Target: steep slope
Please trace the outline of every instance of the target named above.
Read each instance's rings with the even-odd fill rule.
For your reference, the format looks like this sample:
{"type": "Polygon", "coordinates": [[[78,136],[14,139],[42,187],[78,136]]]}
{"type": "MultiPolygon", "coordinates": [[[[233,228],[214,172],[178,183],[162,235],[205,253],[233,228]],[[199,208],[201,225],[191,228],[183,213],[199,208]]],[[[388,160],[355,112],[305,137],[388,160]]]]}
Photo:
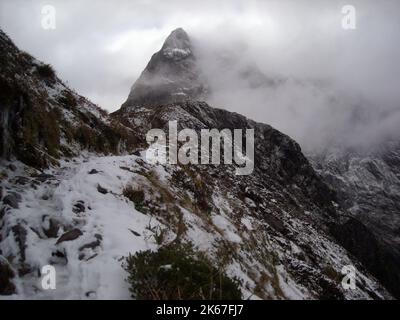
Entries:
{"type": "MultiPolygon", "coordinates": [[[[172,178],[167,185],[163,184],[167,195],[156,201],[150,200],[148,204],[150,213],[156,208],[160,220],[167,224],[172,212],[187,219],[194,213],[203,228],[212,234],[216,231],[222,239],[215,243],[203,243],[211,251],[225,252],[224,257],[240,270],[242,279],[245,272],[250,292],[264,298],[378,298],[370,288],[363,287],[359,293],[342,290],[339,280],[341,267],[347,264],[355,264],[360,271],[364,268],[350,257],[336,242],[330,230],[338,226],[339,216],[344,215],[334,204],[335,196],[317,176],[295,142],[267,125],[257,123],[237,114],[209,107],[206,103],[189,101],[153,107],[137,107],[129,113],[121,113],[126,125],[144,133],[151,128],[160,128],[168,132],[168,121],[178,120],[178,128],[190,128],[199,131],[206,128],[226,129],[243,128],[255,128],[255,171],[249,176],[235,176],[234,165],[163,166],[172,178]]],[[[182,237],[198,242],[196,233],[185,222],[182,237]]]]}
{"type": "MultiPolygon", "coordinates": [[[[122,123],[145,136],[149,129],[159,128],[168,133],[168,122],[174,120],[178,121],[178,129],[191,128],[199,133],[201,129],[255,129],[255,171],[251,176],[237,177],[232,166],[176,166],[166,166],[167,171],[180,169],[172,175],[178,179],[167,190],[181,203],[187,196],[195,201],[195,206],[202,216],[215,212],[239,222],[244,217],[263,226],[257,229],[257,238],[239,240],[246,245],[240,248],[239,252],[249,251],[249,246],[263,247],[272,255],[277,254],[285,275],[294,278],[293,284],[302,286],[309,297],[345,298],[347,293],[343,293],[339,285],[325,276],[326,267],[338,276],[340,271],[328,252],[334,252],[336,230],[349,221],[353,221],[358,226],[359,222],[353,219],[335,205],[336,196],[318,177],[296,143],[288,137],[280,133],[269,126],[257,123],[237,114],[209,107],[206,103],[198,102],[188,98],[168,104],[169,100],[157,99],[159,87],[147,88],[147,94],[156,98],[150,103],[138,101],[127,108],[125,103],[120,110],[112,114],[122,123]],[[267,238],[273,245],[260,244],[256,246],[258,236],[262,239],[264,234],[261,230],[268,230],[267,238]],[[288,248],[298,247],[302,257],[300,261],[288,248]],[[178,190],[169,191],[175,185],[190,191],[188,196],[178,190]],[[328,239],[329,245],[325,245],[323,239],[328,239]],[[307,236],[313,234],[312,239],[307,236]]],[[[266,262],[265,255],[263,259],[254,261],[250,265],[261,265],[260,270],[271,283],[271,274],[262,269],[267,264],[270,271],[275,269],[274,262],[266,262]]],[[[277,292],[259,290],[262,297],[278,297],[277,292]]],[[[238,257],[240,266],[246,266],[246,272],[255,272],[249,266],[248,261],[241,261],[238,257]]],[[[183,82],[190,86],[188,79],[182,78],[183,82]]],[[[254,252],[253,257],[260,256],[254,252]]],[[[176,215],[181,211],[177,208],[176,215]]]]}
{"type": "Polygon", "coordinates": [[[0,251],[15,276],[9,280],[15,287],[15,297],[30,298],[129,298],[129,291],[123,280],[126,276],[121,266],[123,257],[140,250],[153,249],[174,241],[191,242],[209,255],[216,264],[225,266],[229,275],[240,278],[243,298],[288,299],[381,299],[391,297],[374,278],[329,235],[327,222],[337,215],[330,193],[314,173],[294,141],[266,125],[255,123],[239,115],[211,108],[203,103],[189,102],[164,106],[150,110],[150,118],[157,114],[159,125],[176,117],[183,126],[220,126],[230,118],[232,126],[254,127],[259,132],[256,154],[268,152],[271,156],[257,162],[254,175],[237,177],[233,166],[197,166],[153,165],[146,163],[146,152],[120,157],[81,157],[47,170],[45,175],[16,162],[14,170],[4,166],[7,177],[1,182],[7,193],[16,202],[14,206],[4,198],[0,251]],[[57,290],[43,290],[41,286],[41,267],[49,263],[56,267],[57,275],[57,290]],[[357,289],[345,291],[341,285],[341,268],[345,265],[354,265],[357,269],[357,289]],[[128,188],[142,192],[144,198],[129,197],[128,188]]]}
{"type": "Polygon", "coordinates": [[[167,103],[177,101],[183,101],[191,99],[196,100],[202,97],[206,92],[205,84],[201,77],[193,51],[192,45],[187,34],[183,29],[180,28],[173,31],[166,40],[160,51],[154,54],[147,66],[133,86],[127,100],[123,105],[123,109],[140,105],[150,105],[154,103],[167,103]]]}
{"type": "Polygon", "coordinates": [[[107,113],[83,97],[69,89],[55,74],[51,66],[41,63],[28,54],[20,51],[0,29],[0,130],[1,134],[0,145],[0,155],[4,158],[16,158],[27,164],[40,168],[56,163],[60,157],[76,155],[83,149],[104,154],[121,152],[132,149],[135,143],[133,135],[125,128],[108,117],[107,113]]]}
{"type": "Polygon", "coordinates": [[[347,247],[397,296],[400,296],[400,242],[399,238],[400,222],[400,152],[399,143],[394,141],[383,144],[378,148],[372,151],[358,150],[348,150],[341,148],[330,150],[322,154],[311,155],[312,162],[316,170],[323,176],[325,181],[337,192],[339,203],[350,212],[352,216],[362,222],[372,235],[365,236],[365,232],[359,229],[358,233],[349,234],[345,227],[337,232],[342,242],[347,243],[347,247]],[[364,250],[361,245],[361,243],[369,243],[364,250]]]}
{"type": "MultiPolygon", "coordinates": [[[[287,136],[267,125],[252,121],[240,115],[213,108],[204,103],[186,99],[169,103],[156,99],[149,104],[125,106],[111,118],[98,116],[96,120],[108,128],[114,123],[130,133],[135,145],[143,148],[132,155],[107,156],[87,151],[96,150],[92,138],[83,146],[73,136],[71,140],[60,139],[61,148],[56,148],[59,165],[37,169],[17,152],[19,146],[9,142],[18,138],[18,128],[25,128],[37,121],[27,117],[22,127],[11,126],[19,123],[20,113],[13,112],[14,108],[38,110],[37,105],[45,105],[45,112],[61,106],[52,95],[46,80],[36,75],[37,65],[35,61],[25,80],[27,94],[36,105],[6,103],[3,131],[9,138],[5,139],[11,161],[1,159],[0,256],[0,294],[15,298],[70,298],[83,299],[106,298],[130,298],[121,263],[128,254],[147,249],[155,250],[172,242],[191,242],[199,250],[203,250],[216,265],[224,267],[229,275],[240,280],[243,297],[249,299],[388,299],[392,297],[372,275],[334,239],[335,231],[350,219],[337,205],[335,195],[318,176],[302,153],[298,144],[287,136]],[[202,128],[255,129],[255,155],[254,170],[251,175],[239,176],[235,174],[236,165],[157,165],[147,163],[145,137],[150,128],[167,129],[170,120],[178,120],[179,129],[191,128],[199,132],[202,128]],[[41,284],[43,265],[53,265],[58,273],[56,290],[45,290],[41,284]],[[343,266],[353,265],[357,270],[357,285],[355,290],[346,290],[341,286],[343,266]],[[70,159],[64,157],[66,148],[80,154],[70,159]],[[44,91],[40,104],[35,93],[44,91]],[[10,113],[16,120],[10,122],[10,113]],[[13,154],[22,161],[13,160],[13,154]]],[[[96,116],[91,103],[72,110],[61,109],[63,115],[61,119],[50,114],[50,119],[64,132],[65,122],[83,124],[97,137],[104,139],[106,147],[112,134],[90,125],[78,115],[96,116]]],[[[33,140],[21,138],[50,158],[46,135],[40,129],[33,140]]],[[[16,86],[15,77],[25,76],[25,67],[14,69],[2,71],[3,82],[16,86]]],[[[22,66],[18,52],[8,43],[11,54],[17,61],[9,67],[22,66]]],[[[156,86],[150,88],[152,97],[158,97],[156,86]]],[[[124,146],[126,140],[122,138],[114,143],[124,146]]],[[[167,49],[177,44],[169,39],[167,49]]],[[[55,98],[61,94],[56,89],[55,98]]]]}
{"type": "MultiPolygon", "coordinates": [[[[338,202],[344,211],[338,214],[334,223],[330,229],[332,235],[346,248],[363,262],[367,268],[387,286],[396,297],[400,297],[400,270],[399,241],[398,235],[399,225],[398,218],[399,206],[399,189],[398,174],[400,166],[399,160],[398,142],[388,143],[379,150],[373,153],[366,151],[332,150],[326,153],[318,153],[308,156],[315,168],[321,175],[326,183],[337,195],[338,202]]],[[[238,78],[245,82],[245,86],[261,88],[275,88],[283,79],[270,79],[255,68],[241,69],[235,68],[235,59],[229,62],[229,55],[226,62],[224,59],[221,63],[225,68],[218,67],[236,79],[238,78]]],[[[121,110],[116,113],[122,122],[135,128],[142,127],[149,122],[153,124],[149,127],[157,127],[160,122],[158,114],[142,119],[141,113],[152,113],[150,108],[141,109],[137,107],[131,110],[121,110]]],[[[155,106],[163,104],[163,101],[153,101],[153,104],[144,104],[144,106],[155,106]]],[[[226,101],[226,94],[231,94],[226,89],[222,92],[224,101],[226,101]]],[[[211,88],[218,87],[218,83],[213,83],[211,79],[207,79],[212,82],[211,88]]],[[[177,115],[171,116],[179,118],[180,111],[173,109],[177,115]]],[[[203,119],[203,115],[198,115],[198,119],[203,119]]],[[[362,108],[358,111],[362,112],[362,108]]]]}

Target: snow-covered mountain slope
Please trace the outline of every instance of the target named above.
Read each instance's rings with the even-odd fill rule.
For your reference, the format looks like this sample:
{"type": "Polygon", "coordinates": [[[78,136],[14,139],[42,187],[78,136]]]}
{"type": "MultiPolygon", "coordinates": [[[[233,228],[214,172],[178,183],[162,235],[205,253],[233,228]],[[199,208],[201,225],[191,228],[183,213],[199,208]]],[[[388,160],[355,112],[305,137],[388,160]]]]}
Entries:
{"type": "Polygon", "coordinates": [[[2,223],[2,240],[0,244],[1,254],[6,257],[15,273],[14,283],[16,295],[9,298],[66,299],[82,299],[95,298],[128,299],[129,293],[121,264],[122,258],[132,252],[156,247],[151,229],[161,226],[156,220],[135,210],[134,205],[122,195],[123,187],[134,180],[134,174],[120,168],[123,167],[135,168],[135,156],[124,157],[81,157],[68,162],[62,161],[59,168],[50,169],[45,175],[19,163],[15,171],[8,170],[8,182],[4,187],[16,193],[16,206],[6,208],[2,223]],[[47,291],[42,289],[40,273],[42,267],[49,264],[55,265],[57,275],[57,289],[47,291]],[[98,192],[98,185],[108,190],[106,194],[98,192]],[[70,235],[67,240],[61,241],[63,235],[70,235]]]}
{"type": "Polygon", "coordinates": [[[262,180],[252,177],[252,183],[241,182],[246,186],[236,188],[222,180],[210,178],[228,174],[229,170],[214,169],[197,172],[192,168],[172,166],[153,166],[146,163],[142,154],[138,156],[84,157],[61,163],[59,168],[50,169],[43,174],[19,163],[16,168],[4,170],[9,177],[1,182],[8,194],[13,194],[16,206],[6,205],[2,219],[0,250],[14,275],[10,280],[16,291],[8,298],[60,299],[129,298],[125,272],[121,266],[123,257],[138,250],[155,249],[178,238],[182,241],[191,241],[197,247],[207,252],[216,263],[225,261],[229,275],[240,277],[244,298],[300,299],[329,298],[365,299],[390,297],[381,286],[322,229],[313,216],[318,214],[318,208],[306,203],[303,207],[294,204],[297,199],[291,196],[292,207],[288,206],[286,196],[272,185],[256,186],[262,180]],[[358,285],[356,290],[343,290],[340,286],[342,265],[351,265],[358,267],[358,285]],[[42,290],[40,269],[47,264],[55,265],[57,273],[57,288],[53,290],[42,290]],[[144,192],[143,202],[135,204],[124,196],[124,191],[128,186],[144,192]],[[157,236],[162,231],[164,235],[162,243],[157,236]]]}
{"type": "MultiPolygon", "coordinates": [[[[237,221],[243,216],[264,226],[257,229],[257,237],[262,234],[262,230],[267,230],[267,242],[272,242],[272,254],[277,254],[286,273],[308,288],[311,292],[315,290],[316,297],[341,297],[340,284],[329,281],[325,284],[324,268],[330,269],[334,264],[331,260],[330,252],[334,252],[337,245],[330,230],[339,230],[346,214],[335,206],[335,196],[317,176],[295,142],[269,126],[251,121],[240,115],[209,107],[206,103],[188,101],[155,107],[138,107],[120,114],[124,124],[144,133],[151,128],[161,128],[167,132],[168,121],[178,120],[178,128],[190,128],[198,131],[205,128],[215,128],[221,130],[225,128],[255,128],[255,170],[252,175],[243,177],[235,176],[233,168],[229,166],[191,166],[187,177],[180,178],[185,181],[181,188],[191,190],[195,196],[199,197],[198,202],[203,203],[203,199],[214,199],[214,193],[218,192],[218,197],[233,199],[229,201],[228,217],[237,221]],[[190,180],[194,177],[201,177],[202,183],[202,192],[196,190],[195,184],[190,188],[190,180]],[[301,248],[300,260],[290,248],[301,248]],[[323,239],[329,239],[330,244],[326,245],[323,239]],[[273,243],[278,239],[278,243],[273,243]]],[[[208,200],[202,210],[207,211],[223,212],[224,206],[208,200]]],[[[260,243],[259,247],[269,251],[267,243],[260,243]]],[[[262,259],[256,263],[266,264],[268,260],[262,259]]],[[[334,268],[334,272],[337,276],[340,270],[334,268]]],[[[269,293],[264,293],[266,297],[271,297],[269,293]]],[[[339,260],[346,259],[341,256],[339,260]]],[[[174,195],[179,193],[174,191],[174,195]]]]}
{"type": "Polygon", "coordinates": [[[398,142],[392,140],[372,150],[346,150],[342,148],[336,148],[319,154],[309,155],[314,167],[324,178],[327,183],[337,192],[338,202],[373,233],[373,239],[363,239],[362,232],[342,240],[348,243],[348,248],[398,297],[400,293],[400,240],[399,236],[400,224],[400,147],[398,142]],[[363,249],[362,242],[370,244],[363,249]]]}
{"type": "MultiPolygon", "coordinates": [[[[128,287],[124,280],[127,276],[121,265],[127,254],[146,249],[155,250],[171,242],[192,242],[196,249],[204,251],[216,265],[224,265],[229,276],[238,276],[244,299],[390,299],[391,295],[337,240],[363,226],[339,207],[334,193],[318,176],[295,141],[269,126],[249,120],[241,115],[210,107],[205,103],[189,100],[167,103],[157,95],[158,87],[149,87],[152,103],[123,108],[110,117],[96,113],[92,104],[81,103],[70,109],[57,91],[54,97],[47,93],[51,88],[63,85],[47,71],[41,75],[36,62],[23,62],[26,55],[21,53],[2,35],[3,51],[10,56],[1,72],[2,83],[8,86],[2,101],[2,131],[9,137],[3,140],[3,150],[8,150],[9,160],[2,159],[0,165],[0,294],[13,298],[89,298],[129,298],[128,287]],[[145,135],[150,128],[166,129],[170,120],[178,120],[179,129],[255,129],[255,166],[252,175],[236,176],[234,165],[150,165],[145,160],[145,135]],[[60,148],[55,148],[58,161],[47,161],[48,168],[20,157],[18,141],[41,151],[49,159],[49,134],[37,127],[37,117],[21,117],[25,110],[32,110],[35,116],[44,113],[60,130],[60,148]],[[57,289],[48,291],[41,286],[43,265],[53,265],[57,272],[57,289]],[[357,269],[357,286],[353,291],[342,288],[342,267],[352,265],[357,269]],[[109,152],[108,147],[125,150],[129,140],[138,151],[131,155],[105,156],[96,151],[109,152]],[[66,127],[76,122],[81,125],[68,140],[66,127]],[[92,133],[80,144],[78,138],[88,130],[92,133]],[[128,134],[115,138],[116,126],[128,134]],[[32,128],[33,138],[18,133],[32,128]],[[27,89],[19,87],[15,78],[21,77],[27,89]],[[62,116],[58,117],[49,110],[60,108],[62,116]],[[71,150],[80,154],[76,158],[64,150],[71,150]],[[98,150],[96,146],[106,146],[106,150],[98,150]],[[24,89],[13,94],[13,88],[24,89]]],[[[187,61],[180,51],[178,60],[173,58],[176,53],[165,50],[166,60],[155,59],[157,66],[170,65],[172,60],[185,66],[187,61]]],[[[173,35],[165,48],[185,49],[186,44],[184,35],[173,35]]],[[[35,161],[38,154],[31,153],[35,161]]]]}
{"type": "Polygon", "coordinates": [[[135,142],[134,137],[127,128],[125,128],[111,119],[106,112],[69,88],[57,77],[52,67],[37,60],[27,53],[20,51],[0,29],[0,130],[1,134],[0,143],[0,156],[8,158],[15,157],[27,164],[40,168],[56,162],[60,157],[77,155],[83,149],[105,154],[122,152],[134,148],[135,142]]]}
{"type": "Polygon", "coordinates": [[[123,109],[143,105],[162,104],[176,101],[195,100],[201,99],[207,92],[205,82],[197,65],[195,56],[193,53],[193,47],[187,34],[183,29],[180,28],[173,31],[165,41],[160,51],[155,53],[137,81],[133,85],[127,100],[122,107],[123,109]]]}

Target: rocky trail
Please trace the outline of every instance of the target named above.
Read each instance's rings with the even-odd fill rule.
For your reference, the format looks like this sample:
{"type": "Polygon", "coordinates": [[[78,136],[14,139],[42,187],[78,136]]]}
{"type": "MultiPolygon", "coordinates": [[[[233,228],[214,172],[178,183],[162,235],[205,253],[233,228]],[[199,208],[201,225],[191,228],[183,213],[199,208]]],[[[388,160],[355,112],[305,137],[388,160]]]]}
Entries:
{"type": "Polygon", "coordinates": [[[14,171],[8,170],[10,184],[6,186],[4,192],[8,189],[13,190],[8,197],[14,201],[14,207],[8,204],[4,205],[3,240],[0,245],[2,255],[12,259],[17,267],[11,267],[20,275],[15,282],[19,297],[24,298],[78,299],[93,298],[129,298],[129,293],[124,278],[124,271],[121,266],[123,256],[129,253],[154,247],[149,233],[150,218],[135,210],[133,205],[121,195],[123,186],[128,182],[133,174],[116,167],[110,173],[110,163],[129,164],[135,157],[106,157],[102,158],[79,159],[72,162],[64,162],[59,169],[52,169],[45,173],[37,175],[33,173],[31,177],[22,174],[23,166],[19,166],[14,171]],[[54,264],[57,274],[57,290],[42,290],[40,272],[44,265],[54,264]]]}

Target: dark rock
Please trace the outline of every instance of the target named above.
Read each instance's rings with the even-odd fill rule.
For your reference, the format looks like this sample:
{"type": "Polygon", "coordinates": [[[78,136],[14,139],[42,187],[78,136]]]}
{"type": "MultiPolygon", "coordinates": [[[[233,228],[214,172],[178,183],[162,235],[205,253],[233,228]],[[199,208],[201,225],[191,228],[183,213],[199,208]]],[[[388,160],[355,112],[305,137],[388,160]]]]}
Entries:
{"type": "Polygon", "coordinates": [[[97,256],[97,254],[93,254],[92,256],[87,257],[86,253],[84,251],[85,249],[89,249],[93,250],[97,247],[101,245],[101,242],[103,238],[100,234],[96,234],[93,236],[97,239],[93,241],[80,247],[79,250],[80,251],[81,251],[78,258],[80,259],[78,260],[83,260],[87,261],[97,256]]]}
{"type": "Polygon", "coordinates": [[[137,232],[131,229],[128,229],[132,234],[138,237],[142,236],[137,232]]]}
{"type": "Polygon", "coordinates": [[[4,204],[8,205],[13,208],[16,209],[20,208],[19,207],[19,203],[22,199],[20,195],[16,193],[11,193],[4,197],[3,202],[4,204]]]}
{"type": "Polygon", "coordinates": [[[74,204],[72,211],[77,214],[80,213],[85,212],[85,206],[83,201],[76,201],[78,202],[74,204]]]}
{"type": "Polygon", "coordinates": [[[30,181],[30,179],[26,177],[21,176],[17,176],[15,180],[15,182],[16,184],[25,185],[29,183],[30,181]]]}
{"type": "Polygon", "coordinates": [[[96,298],[96,292],[94,291],[89,291],[85,293],[85,296],[89,298],[93,298],[92,299],[96,298]]]}
{"type": "Polygon", "coordinates": [[[96,253],[86,259],[84,260],[87,261],[88,261],[96,257],[97,256],[99,255],[96,253]]]}
{"type": "Polygon", "coordinates": [[[59,230],[61,225],[60,222],[52,218],[50,218],[47,216],[43,216],[42,220],[44,223],[47,219],[48,221],[49,227],[47,228],[41,228],[43,229],[43,233],[49,238],[56,238],[58,235],[59,230]]]}
{"type": "Polygon", "coordinates": [[[337,202],[340,207],[350,210],[351,215],[358,220],[349,220],[335,229],[335,234],[346,248],[362,261],[365,267],[379,280],[383,283],[387,283],[387,289],[400,298],[400,244],[399,240],[400,222],[399,216],[400,208],[400,142],[391,140],[390,139],[373,148],[337,148],[336,143],[331,150],[329,146],[322,152],[309,155],[314,167],[321,175],[325,181],[337,193],[337,202]]]}
{"type": "Polygon", "coordinates": [[[98,192],[99,192],[103,194],[107,194],[108,192],[108,190],[104,188],[99,184],[98,184],[97,188],[98,192]]]}
{"type": "Polygon", "coordinates": [[[43,239],[46,237],[43,237],[41,233],[40,234],[39,230],[33,227],[30,227],[30,231],[31,230],[36,234],[38,238],[43,239]]]}
{"type": "Polygon", "coordinates": [[[69,230],[71,231],[66,232],[57,240],[56,244],[58,244],[67,241],[72,241],[76,239],[82,235],[84,234],[81,231],[81,230],[74,228],[76,229],[69,230]]]}
{"type": "Polygon", "coordinates": [[[22,263],[19,267],[18,269],[18,273],[19,277],[22,277],[28,274],[33,272],[34,271],[30,265],[26,263],[22,263]]]}
{"type": "Polygon", "coordinates": [[[1,220],[4,216],[7,211],[7,208],[6,207],[2,207],[0,210],[0,222],[1,220]]]}
{"type": "Polygon", "coordinates": [[[46,174],[43,173],[35,176],[36,180],[40,182],[44,182],[51,179],[54,179],[55,177],[54,175],[46,174]]]}
{"type": "Polygon", "coordinates": [[[10,164],[6,167],[9,167],[7,168],[14,172],[14,170],[15,172],[17,168],[16,167],[14,164],[10,164]]]}
{"type": "Polygon", "coordinates": [[[16,293],[16,288],[12,281],[11,281],[15,276],[15,274],[11,268],[7,260],[2,256],[0,256],[0,296],[3,295],[11,295],[16,293]]]}
{"type": "Polygon", "coordinates": [[[363,224],[355,218],[350,218],[345,222],[337,225],[333,225],[331,228],[332,233],[343,247],[347,249],[365,265],[374,276],[378,278],[381,282],[395,297],[400,298],[400,275],[397,270],[400,270],[400,258],[397,256],[379,239],[363,224]]]}
{"type": "Polygon", "coordinates": [[[318,281],[318,285],[320,293],[319,294],[319,300],[344,300],[344,296],[342,292],[336,287],[336,283],[327,280],[323,278],[319,278],[318,281]]]}
{"type": "Polygon", "coordinates": [[[68,264],[68,260],[67,255],[65,251],[66,250],[57,250],[53,252],[52,251],[52,256],[50,260],[51,263],[53,264],[66,265],[68,264]]]}
{"type": "Polygon", "coordinates": [[[58,250],[54,252],[52,252],[52,256],[54,256],[60,258],[66,258],[66,253],[59,250],[58,250]]]}
{"type": "Polygon", "coordinates": [[[101,240],[99,241],[103,240],[103,238],[101,234],[96,234],[94,235],[96,239],[101,240]]]}
{"type": "Polygon", "coordinates": [[[269,225],[272,228],[278,232],[284,235],[286,235],[288,231],[287,230],[285,227],[284,223],[278,218],[272,215],[273,214],[266,213],[263,217],[265,220],[269,225]]]}
{"type": "Polygon", "coordinates": [[[88,174],[96,174],[100,172],[95,169],[93,169],[89,171],[88,174]]]}
{"type": "Polygon", "coordinates": [[[27,232],[25,228],[20,224],[19,224],[12,227],[12,231],[14,235],[14,237],[17,243],[20,250],[21,262],[25,261],[25,256],[26,242],[27,232]]]}
{"type": "Polygon", "coordinates": [[[101,242],[101,240],[97,239],[96,240],[91,242],[84,245],[79,248],[79,251],[82,251],[86,249],[94,249],[99,246],[100,246],[101,242]]]}

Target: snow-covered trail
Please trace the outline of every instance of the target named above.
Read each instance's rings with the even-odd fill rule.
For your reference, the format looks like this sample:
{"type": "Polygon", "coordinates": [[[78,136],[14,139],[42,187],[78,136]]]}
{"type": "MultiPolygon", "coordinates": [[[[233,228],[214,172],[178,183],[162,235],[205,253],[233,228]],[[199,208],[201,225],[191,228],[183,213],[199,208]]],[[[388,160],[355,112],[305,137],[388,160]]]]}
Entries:
{"type": "MultiPolygon", "coordinates": [[[[25,186],[20,194],[22,198],[18,209],[12,209],[7,215],[6,223],[10,225],[21,225],[26,231],[25,263],[39,272],[44,265],[53,264],[56,269],[56,290],[43,290],[41,284],[42,278],[35,272],[15,280],[20,298],[50,299],[126,299],[130,297],[125,272],[121,266],[123,258],[130,253],[157,247],[151,240],[151,233],[148,229],[149,224],[155,225],[156,221],[134,209],[134,204],[122,196],[122,190],[132,179],[135,174],[120,167],[134,168],[136,164],[136,156],[125,156],[121,157],[94,157],[78,159],[73,162],[63,162],[60,167],[46,172],[49,176],[42,178],[42,182],[36,183],[34,188],[25,186]],[[58,239],[68,230],[75,230],[76,235],[82,233],[75,239],[57,244],[58,239]],[[99,185],[108,191],[101,193],[98,189],[99,185]],[[55,231],[55,235],[48,236],[55,231]]],[[[0,244],[4,256],[14,256],[22,251],[11,232],[0,244]]]]}
{"type": "MultiPolygon", "coordinates": [[[[191,243],[198,249],[207,253],[216,263],[228,257],[227,274],[241,279],[243,298],[258,299],[266,297],[277,299],[313,299],[317,296],[313,290],[296,280],[294,271],[290,268],[292,264],[315,275],[320,275],[319,264],[307,264],[306,255],[302,248],[313,248],[310,257],[318,260],[320,264],[339,271],[342,265],[354,265],[353,261],[346,251],[307,223],[283,211],[281,218],[286,218],[295,238],[290,240],[274,234],[269,226],[269,221],[253,216],[252,205],[246,204],[224,192],[220,185],[215,186],[210,201],[219,209],[204,215],[191,205],[195,202],[194,196],[183,187],[178,187],[172,182],[177,169],[147,164],[143,155],[97,157],[86,155],[68,162],[62,161],[60,166],[39,174],[20,164],[13,170],[8,170],[8,177],[0,182],[7,197],[15,193],[19,206],[6,205],[5,215],[0,221],[0,261],[6,261],[18,276],[12,279],[18,294],[0,297],[10,299],[130,299],[130,293],[126,280],[127,275],[122,266],[124,257],[141,250],[158,250],[155,231],[165,230],[163,244],[177,238],[179,226],[185,229],[181,239],[191,243]],[[144,191],[147,215],[136,210],[134,204],[123,195],[123,189],[129,185],[144,191]],[[42,286],[42,268],[47,265],[55,266],[56,273],[56,289],[45,290],[42,286]],[[263,296],[256,292],[262,277],[273,280],[266,281],[263,296]]],[[[369,291],[381,296],[378,284],[375,280],[359,272],[358,276],[365,288],[345,292],[344,299],[364,299],[370,297],[369,291]]]]}

